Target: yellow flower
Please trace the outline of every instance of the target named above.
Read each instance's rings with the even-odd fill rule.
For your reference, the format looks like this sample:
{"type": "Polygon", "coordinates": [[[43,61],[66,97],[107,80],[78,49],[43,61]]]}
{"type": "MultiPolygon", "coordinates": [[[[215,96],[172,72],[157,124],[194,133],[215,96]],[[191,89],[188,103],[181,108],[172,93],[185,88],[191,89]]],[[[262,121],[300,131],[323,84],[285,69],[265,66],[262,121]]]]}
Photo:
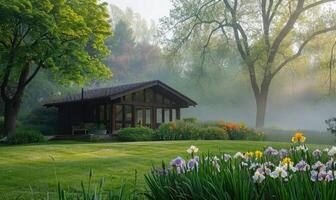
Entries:
{"type": "Polygon", "coordinates": [[[294,137],[292,138],[292,142],[295,143],[299,141],[300,142],[304,143],[306,139],[306,136],[305,138],[301,132],[296,132],[294,137]]]}
{"type": "Polygon", "coordinates": [[[264,155],[263,154],[261,151],[257,150],[256,152],[255,150],[255,154],[256,158],[260,158],[264,155]]]}
{"type": "Polygon", "coordinates": [[[292,163],[291,159],[288,157],[286,157],[280,162],[284,165],[291,165],[292,163]]]}
{"type": "Polygon", "coordinates": [[[252,152],[246,152],[245,155],[247,157],[251,157],[255,154],[252,152]]]}

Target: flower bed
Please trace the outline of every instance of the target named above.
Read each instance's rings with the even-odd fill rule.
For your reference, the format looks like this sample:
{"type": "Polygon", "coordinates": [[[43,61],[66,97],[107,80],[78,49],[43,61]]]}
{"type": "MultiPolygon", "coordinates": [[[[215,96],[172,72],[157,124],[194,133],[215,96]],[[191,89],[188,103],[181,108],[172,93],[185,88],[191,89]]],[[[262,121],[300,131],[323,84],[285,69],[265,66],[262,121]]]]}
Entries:
{"type": "Polygon", "coordinates": [[[182,120],[180,121],[172,122],[161,125],[158,130],[157,135],[159,140],[193,140],[198,139],[213,140],[224,140],[228,139],[233,140],[264,140],[264,135],[263,133],[247,127],[243,123],[237,124],[236,123],[220,121],[216,122],[198,122],[195,120],[182,120]]]}
{"type": "Polygon", "coordinates": [[[296,133],[292,140],[292,146],[288,149],[282,149],[278,150],[271,147],[267,147],[262,151],[247,152],[243,153],[239,152],[233,155],[227,154],[215,155],[209,153],[200,157],[197,154],[198,148],[193,146],[188,149],[190,156],[189,160],[187,161],[180,157],[174,158],[168,166],[163,163],[162,167],[153,169],[152,173],[145,176],[149,191],[147,195],[154,199],[334,199],[336,196],[336,181],[334,180],[336,176],[336,146],[329,149],[309,151],[305,143],[306,138],[300,133],[296,133]]]}

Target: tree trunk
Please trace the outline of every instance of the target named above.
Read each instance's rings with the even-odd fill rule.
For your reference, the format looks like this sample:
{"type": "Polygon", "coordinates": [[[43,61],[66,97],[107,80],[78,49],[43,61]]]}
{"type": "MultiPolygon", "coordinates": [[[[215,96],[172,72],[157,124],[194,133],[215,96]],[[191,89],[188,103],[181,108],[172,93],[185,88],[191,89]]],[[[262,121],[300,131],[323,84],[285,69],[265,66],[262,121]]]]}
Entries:
{"type": "Polygon", "coordinates": [[[256,129],[260,129],[264,128],[265,119],[267,104],[267,95],[265,96],[264,94],[260,94],[258,98],[256,100],[257,111],[256,114],[256,129]]]}
{"type": "Polygon", "coordinates": [[[260,93],[257,95],[255,95],[256,99],[256,105],[257,109],[256,118],[256,129],[260,129],[264,128],[265,120],[267,105],[268,96],[269,88],[271,81],[271,79],[267,79],[265,80],[264,80],[261,86],[260,93]]]}
{"type": "Polygon", "coordinates": [[[21,101],[16,101],[10,100],[12,101],[5,102],[5,106],[4,121],[4,135],[7,136],[11,135],[15,131],[16,121],[19,112],[20,106],[21,101]]]}

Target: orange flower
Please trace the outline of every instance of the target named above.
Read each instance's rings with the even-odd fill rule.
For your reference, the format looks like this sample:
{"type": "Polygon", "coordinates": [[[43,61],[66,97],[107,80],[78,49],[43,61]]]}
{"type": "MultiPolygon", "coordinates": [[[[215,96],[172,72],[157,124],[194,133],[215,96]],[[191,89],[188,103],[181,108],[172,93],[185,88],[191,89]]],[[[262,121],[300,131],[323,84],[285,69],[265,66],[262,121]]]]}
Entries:
{"type": "Polygon", "coordinates": [[[176,129],[176,123],[170,123],[170,124],[169,128],[172,129],[176,129]]]}
{"type": "Polygon", "coordinates": [[[294,136],[293,138],[292,136],[292,142],[295,143],[299,141],[300,142],[304,143],[306,139],[301,132],[296,132],[294,136]]]}
{"type": "Polygon", "coordinates": [[[227,123],[225,126],[226,129],[229,130],[235,130],[239,129],[239,126],[233,123],[227,123]]]}

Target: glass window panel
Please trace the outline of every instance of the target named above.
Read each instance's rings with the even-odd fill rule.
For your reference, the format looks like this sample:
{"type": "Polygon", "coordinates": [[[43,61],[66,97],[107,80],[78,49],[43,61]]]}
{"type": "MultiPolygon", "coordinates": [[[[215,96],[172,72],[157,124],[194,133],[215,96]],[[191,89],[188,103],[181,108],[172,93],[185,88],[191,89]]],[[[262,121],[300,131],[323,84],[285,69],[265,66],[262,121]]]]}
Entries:
{"type": "Polygon", "coordinates": [[[152,89],[146,89],[145,91],[146,99],[145,97],[146,102],[153,102],[154,97],[154,93],[152,89]]]}
{"type": "Polygon", "coordinates": [[[122,105],[116,105],[116,120],[118,121],[122,121],[123,119],[122,105]]]}
{"type": "Polygon", "coordinates": [[[125,105],[124,107],[125,111],[124,109],[125,115],[125,121],[127,122],[128,121],[132,121],[132,107],[128,105],[125,105]]]}
{"type": "Polygon", "coordinates": [[[107,117],[107,121],[110,121],[111,117],[111,106],[109,103],[106,107],[107,117]]]}
{"type": "Polygon", "coordinates": [[[176,109],[172,109],[172,121],[176,121],[176,109]]]}
{"type": "Polygon", "coordinates": [[[146,109],[145,114],[145,125],[149,127],[151,126],[151,109],[146,109]]]}
{"type": "Polygon", "coordinates": [[[105,111],[104,113],[105,109],[105,105],[100,105],[99,108],[100,112],[99,113],[99,117],[100,121],[104,121],[105,119],[105,111]]]}
{"type": "Polygon", "coordinates": [[[143,123],[143,109],[137,109],[136,112],[136,125],[141,126],[143,123]]]}
{"type": "Polygon", "coordinates": [[[157,124],[161,124],[162,122],[162,110],[163,109],[160,108],[156,109],[156,122],[157,124]]]}
{"type": "Polygon", "coordinates": [[[169,122],[170,120],[170,116],[169,118],[170,114],[169,109],[164,109],[164,122],[169,122]]]}

